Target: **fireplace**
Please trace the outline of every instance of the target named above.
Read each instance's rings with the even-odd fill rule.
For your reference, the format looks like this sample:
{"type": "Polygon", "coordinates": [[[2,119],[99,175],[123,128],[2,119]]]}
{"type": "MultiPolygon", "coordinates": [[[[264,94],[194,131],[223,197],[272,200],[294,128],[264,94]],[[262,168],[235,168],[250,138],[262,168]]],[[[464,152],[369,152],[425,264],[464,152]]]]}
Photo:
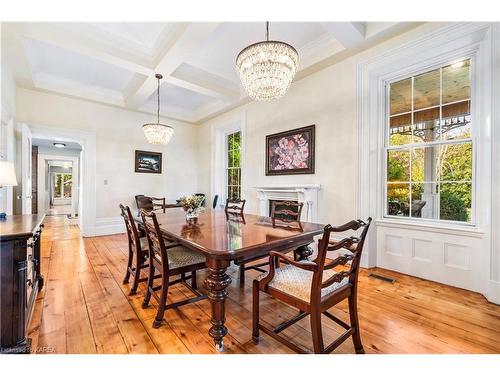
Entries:
{"type": "Polygon", "coordinates": [[[303,203],[303,207],[301,216],[301,220],[307,222],[317,222],[318,208],[318,192],[320,189],[320,185],[306,184],[302,185],[281,185],[269,186],[255,187],[258,195],[260,211],[259,214],[262,216],[270,216],[270,201],[276,200],[279,201],[293,201],[303,203]]]}

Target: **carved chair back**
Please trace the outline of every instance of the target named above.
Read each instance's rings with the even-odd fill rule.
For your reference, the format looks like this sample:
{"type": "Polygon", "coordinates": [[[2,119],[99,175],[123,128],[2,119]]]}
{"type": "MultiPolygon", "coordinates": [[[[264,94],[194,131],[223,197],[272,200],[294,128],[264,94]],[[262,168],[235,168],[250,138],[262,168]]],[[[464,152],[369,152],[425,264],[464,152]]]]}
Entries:
{"type": "Polygon", "coordinates": [[[139,210],[143,209],[147,211],[162,210],[164,214],[165,212],[165,208],[166,198],[159,198],[151,197],[143,195],[136,195],[135,198],[137,206],[139,210]],[[154,203],[157,202],[159,203],[154,203]]]}
{"type": "Polygon", "coordinates": [[[279,221],[285,223],[285,224],[296,223],[301,230],[302,226],[300,220],[303,204],[302,202],[286,201],[273,201],[271,208],[271,219],[274,228],[276,226],[276,222],[279,221]]]}
{"type": "Polygon", "coordinates": [[[246,200],[237,198],[235,199],[227,198],[226,202],[225,209],[226,214],[232,214],[243,215],[245,206],[246,200]]]}
{"type": "Polygon", "coordinates": [[[151,263],[155,259],[160,261],[162,265],[164,272],[168,272],[168,257],[164,240],[162,236],[159,224],[156,215],[153,211],[148,211],[141,208],[140,213],[144,226],[144,227],[149,244],[149,256],[151,263]]]}
{"type": "Polygon", "coordinates": [[[135,248],[138,248],[138,244],[140,243],[140,236],[136,225],[129,207],[122,204],[119,205],[121,212],[121,216],[123,217],[125,224],[129,241],[129,243],[133,244],[135,248]]]}
{"type": "Polygon", "coordinates": [[[318,253],[316,259],[312,261],[316,264],[311,287],[311,303],[318,302],[321,300],[321,290],[337,282],[337,283],[348,277],[348,281],[354,289],[353,295],[356,293],[360,261],[366,236],[372,220],[371,216],[366,222],[361,220],[353,220],[343,225],[334,227],[327,225],[324,229],[323,237],[318,241],[318,253]],[[351,231],[357,231],[361,229],[360,235],[353,234],[338,241],[330,241],[330,237],[331,233],[341,233],[351,231]],[[323,270],[331,270],[340,265],[344,266],[351,262],[347,269],[335,273],[323,282],[323,270]],[[328,252],[341,250],[345,253],[340,255],[329,263],[325,264],[328,252]]]}

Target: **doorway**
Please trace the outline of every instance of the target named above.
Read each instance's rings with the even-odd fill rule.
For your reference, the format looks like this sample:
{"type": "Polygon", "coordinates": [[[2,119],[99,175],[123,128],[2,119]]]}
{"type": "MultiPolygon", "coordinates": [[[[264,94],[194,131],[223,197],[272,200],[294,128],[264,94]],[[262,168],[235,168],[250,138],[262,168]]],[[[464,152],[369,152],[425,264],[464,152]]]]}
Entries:
{"type": "Polygon", "coordinates": [[[39,213],[50,215],[65,215],[73,219],[77,219],[79,215],[80,201],[80,158],[82,150],[82,146],[77,142],[63,142],[53,139],[45,139],[33,138],[33,146],[38,148],[37,162],[37,166],[33,166],[33,170],[36,170],[37,180],[36,184],[38,192],[36,206],[39,213]]]}

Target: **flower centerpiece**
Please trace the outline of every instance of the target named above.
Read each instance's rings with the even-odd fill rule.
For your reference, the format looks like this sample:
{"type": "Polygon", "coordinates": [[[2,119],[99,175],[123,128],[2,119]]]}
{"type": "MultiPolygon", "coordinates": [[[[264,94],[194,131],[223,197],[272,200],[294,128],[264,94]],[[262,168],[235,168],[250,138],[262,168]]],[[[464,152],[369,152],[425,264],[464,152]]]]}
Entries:
{"type": "Polygon", "coordinates": [[[191,222],[196,222],[199,214],[203,209],[202,205],[205,199],[205,196],[193,195],[188,196],[184,196],[180,198],[180,204],[186,213],[186,221],[191,222]]]}

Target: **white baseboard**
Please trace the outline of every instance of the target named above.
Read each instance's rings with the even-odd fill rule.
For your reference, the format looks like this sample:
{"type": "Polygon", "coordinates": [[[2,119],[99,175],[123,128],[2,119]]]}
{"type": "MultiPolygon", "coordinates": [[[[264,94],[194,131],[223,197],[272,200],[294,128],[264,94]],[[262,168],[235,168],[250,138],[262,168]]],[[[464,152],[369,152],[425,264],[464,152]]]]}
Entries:
{"type": "Polygon", "coordinates": [[[100,236],[116,234],[121,233],[125,233],[126,229],[122,217],[109,217],[105,218],[97,218],[95,224],[95,236],[100,236]]]}
{"type": "Polygon", "coordinates": [[[486,295],[485,296],[488,301],[492,303],[500,305],[500,281],[489,280],[489,289],[486,295]]]}

